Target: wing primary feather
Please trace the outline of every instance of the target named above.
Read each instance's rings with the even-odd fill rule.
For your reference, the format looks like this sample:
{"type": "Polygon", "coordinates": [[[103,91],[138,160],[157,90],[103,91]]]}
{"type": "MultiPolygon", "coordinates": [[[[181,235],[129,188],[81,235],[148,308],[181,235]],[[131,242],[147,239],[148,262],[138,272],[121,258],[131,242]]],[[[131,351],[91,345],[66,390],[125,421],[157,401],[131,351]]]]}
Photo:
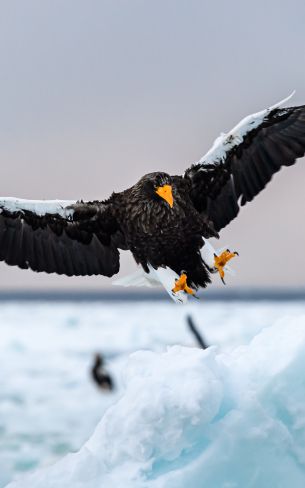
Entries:
{"type": "Polygon", "coordinates": [[[282,166],[290,166],[300,157],[304,156],[305,150],[305,106],[285,108],[279,108],[294,94],[290,96],[270,108],[246,117],[229,132],[218,137],[211,148],[199,161],[187,169],[184,176],[191,181],[191,198],[196,209],[212,221],[217,232],[238,215],[239,205],[243,206],[254,198],[267,184],[275,173],[279,171],[282,166]],[[229,191],[228,174],[234,177],[235,199],[229,191]]]}
{"type": "Polygon", "coordinates": [[[124,244],[124,236],[120,237],[120,231],[111,205],[106,202],[76,202],[66,201],[59,206],[58,201],[30,201],[12,198],[0,198],[0,259],[12,265],[17,265],[23,269],[30,268],[35,271],[79,276],[103,274],[110,277],[119,271],[119,253],[116,242],[124,244]],[[102,235],[102,242],[96,235],[102,235]]]}

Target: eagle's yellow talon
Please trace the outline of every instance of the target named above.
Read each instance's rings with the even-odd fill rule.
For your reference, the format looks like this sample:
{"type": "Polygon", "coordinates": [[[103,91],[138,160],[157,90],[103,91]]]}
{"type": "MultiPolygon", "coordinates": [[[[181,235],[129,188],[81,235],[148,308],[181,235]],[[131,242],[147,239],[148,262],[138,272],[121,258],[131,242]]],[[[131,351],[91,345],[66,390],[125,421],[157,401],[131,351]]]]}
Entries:
{"type": "Polygon", "coordinates": [[[187,275],[184,273],[182,273],[179,279],[176,280],[174,288],[172,290],[173,293],[176,293],[180,291],[183,291],[189,294],[193,295],[195,294],[194,290],[187,285],[187,275]]]}
{"type": "Polygon", "coordinates": [[[225,284],[224,277],[225,275],[224,268],[228,261],[229,261],[236,256],[239,256],[238,252],[231,252],[228,248],[227,250],[223,252],[218,256],[214,253],[214,265],[218,272],[223,283],[225,284]]]}

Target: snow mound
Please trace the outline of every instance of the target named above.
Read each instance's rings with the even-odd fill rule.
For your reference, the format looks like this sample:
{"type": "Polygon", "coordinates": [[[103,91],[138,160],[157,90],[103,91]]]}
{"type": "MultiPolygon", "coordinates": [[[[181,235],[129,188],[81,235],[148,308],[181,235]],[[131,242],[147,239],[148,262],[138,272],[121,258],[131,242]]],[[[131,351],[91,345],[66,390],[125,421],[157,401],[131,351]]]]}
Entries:
{"type": "Polygon", "coordinates": [[[53,466],[36,472],[10,484],[9,488],[113,488],[129,487],[176,488],[194,487],[223,488],[305,487],[305,316],[281,321],[257,335],[249,345],[240,347],[227,354],[222,353],[214,347],[204,350],[175,346],[162,353],[142,351],[132,354],[125,372],[125,392],[118,402],[107,410],[91,438],[78,453],[68,455],[53,466]]]}

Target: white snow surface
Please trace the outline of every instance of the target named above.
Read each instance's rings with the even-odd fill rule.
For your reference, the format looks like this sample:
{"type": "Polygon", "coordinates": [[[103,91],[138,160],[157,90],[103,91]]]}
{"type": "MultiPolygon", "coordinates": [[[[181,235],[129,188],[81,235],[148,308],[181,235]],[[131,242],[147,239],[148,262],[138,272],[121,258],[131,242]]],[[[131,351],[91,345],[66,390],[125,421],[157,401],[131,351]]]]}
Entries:
{"type": "Polygon", "coordinates": [[[232,129],[227,133],[222,133],[214,142],[212,146],[209,150],[196,164],[203,164],[202,170],[205,171],[204,165],[206,164],[219,163],[224,161],[228,152],[234,147],[242,143],[248,132],[260,126],[272,110],[279,108],[284,104],[291,99],[295,92],[294,90],[289,96],[270,107],[259,112],[249,115],[243,119],[232,129]]]}
{"type": "MultiPolygon", "coordinates": [[[[304,304],[231,304],[215,302],[188,307],[196,320],[206,321],[205,337],[210,344],[218,344],[203,351],[192,346],[192,341],[182,326],[181,308],[162,304],[139,304],[133,327],[127,327],[130,341],[122,325],[115,331],[121,345],[145,349],[132,353],[121,365],[121,386],[120,393],[103,415],[93,434],[77,453],[70,454],[51,466],[22,477],[9,485],[9,488],[121,488],[183,488],[188,487],[233,488],[300,488],[305,486],[305,321],[304,304]],[[174,340],[185,345],[172,345],[174,340]],[[156,325],[155,330],[151,326],[154,318],[156,325]]],[[[126,324],[130,324],[132,307],[122,304],[120,311],[126,324]]],[[[66,350],[73,351],[79,340],[72,335],[66,350]]],[[[106,317],[114,318],[118,312],[108,307],[106,317]]],[[[55,351],[56,339],[48,348],[55,351]]],[[[66,342],[67,331],[61,341],[66,342]]]]}
{"type": "Polygon", "coordinates": [[[76,203],[76,200],[32,200],[22,199],[14,197],[0,197],[0,213],[2,208],[11,212],[24,211],[30,211],[34,213],[39,216],[43,216],[47,214],[57,214],[65,218],[70,218],[73,216],[74,210],[68,207],[76,203]]]}

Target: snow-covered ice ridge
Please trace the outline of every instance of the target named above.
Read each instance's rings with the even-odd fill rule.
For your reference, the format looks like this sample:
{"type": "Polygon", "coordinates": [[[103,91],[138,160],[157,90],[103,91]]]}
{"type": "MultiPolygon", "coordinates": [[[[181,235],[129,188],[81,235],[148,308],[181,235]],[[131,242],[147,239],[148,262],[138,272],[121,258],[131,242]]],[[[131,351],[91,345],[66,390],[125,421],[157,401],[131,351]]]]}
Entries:
{"type": "Polygon", "coordinates": [[[190,347],[172,346],[165,352],[140,351],[131,355],[125,374],[125,390],[121,398],[107,410],[92,436],[78,453],[68,455],[51,467],[36,472],[8,485],[11,488],[119,488],[123,487],[182,488],[188,487],[227,488],[283,488],[287,487],[300,488],[305,486],[305,315],[280,321],[260,332],[249,345],[241,346],[225,353],[213,346],[205,351],[190,347]]]}

